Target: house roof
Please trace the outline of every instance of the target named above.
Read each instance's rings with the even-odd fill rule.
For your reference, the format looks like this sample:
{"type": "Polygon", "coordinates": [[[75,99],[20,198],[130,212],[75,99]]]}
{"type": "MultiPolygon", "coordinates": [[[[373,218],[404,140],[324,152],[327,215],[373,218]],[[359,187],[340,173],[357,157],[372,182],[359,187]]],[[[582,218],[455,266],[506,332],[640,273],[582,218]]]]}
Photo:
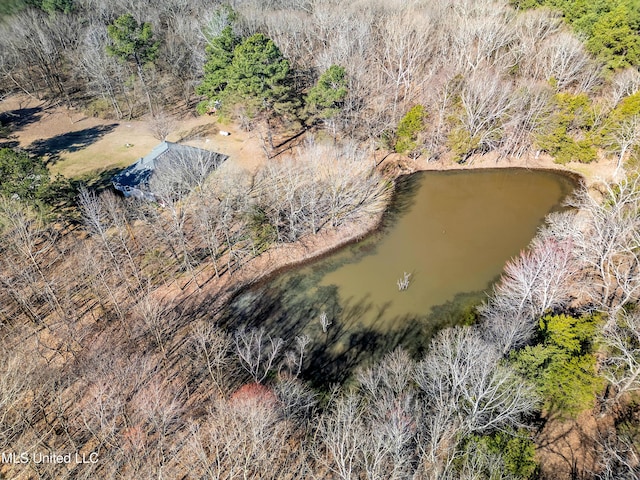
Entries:
{"type": "Polygon", "coordinates": [[[112,177],[113,185],[119,190],[134,188],[149,191],[149,181],[154,172],[158,167],[166,162],[171,162],[181,158],[197,158],[203,155],[214,155],[219,156],[221,161],[225,161],[227,157],[217,153],[195,147],[164,141],[158,145],[147,155],[112,177]]]}

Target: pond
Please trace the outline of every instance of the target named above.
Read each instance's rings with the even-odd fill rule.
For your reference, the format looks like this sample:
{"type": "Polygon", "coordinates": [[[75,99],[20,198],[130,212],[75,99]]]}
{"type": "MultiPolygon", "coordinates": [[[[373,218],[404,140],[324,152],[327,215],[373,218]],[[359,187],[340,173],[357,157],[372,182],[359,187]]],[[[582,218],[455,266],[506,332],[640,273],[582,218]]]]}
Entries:
{"type": "Polygon", "coordinates": [[[398,180],[397,195],[385,215],[380,229],[367,238],[304,266],[290,270],[238,294],[227,307],[223,322],[235,328],[239,325],[262,326],[272,335],[284,338],[293,349],[295,336],[305,334],[311,339],[303,376],[320,387],[346,380],[355,367],[375,360],[400,344],[417,355],[425,348],[431,335],[440,328],[473,319],[473,307],[482,301],[500,275],[506,261],[515,256],[528,245],[547,214],[562,208],[562,202],[576,186],[576,181],[567,175],[548,171],[517,169],[491,169],[441,172],[420,172],[398,180]],[[407,290],[400,290],[397,283],[407,272],[409,283],[407,290]],[[322,317],[332,324],[323,329],[322,317]]]}

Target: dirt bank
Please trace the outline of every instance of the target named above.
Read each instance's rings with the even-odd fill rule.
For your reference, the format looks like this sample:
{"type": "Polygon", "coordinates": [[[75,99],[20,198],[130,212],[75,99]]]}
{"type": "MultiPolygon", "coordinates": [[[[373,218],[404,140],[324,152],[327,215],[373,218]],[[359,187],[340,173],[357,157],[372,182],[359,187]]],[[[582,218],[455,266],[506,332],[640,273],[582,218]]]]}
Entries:
{"type": "Polygon", "coordinates": [[[563,165],[555,163],[552,157],[542,153],[537,155],[533,154],[520,157],[499,158],[496,153],[472,156],[465,164],[458,163],[449,158],[444,158],[434,161],[421,157],[414,160],[395,154],[388,155],[380,166],[384,168],[387,165],[398,165],[403,174],[418,171],[472,170],[477,169],[502,168],[521,168],[558,171],[571,173],[581,178],[585,185],[590,186],[605,181],[610,181],[614,179],[616,164],[616,159],[605,159],[589,164],[574,162],[563,165]]]}

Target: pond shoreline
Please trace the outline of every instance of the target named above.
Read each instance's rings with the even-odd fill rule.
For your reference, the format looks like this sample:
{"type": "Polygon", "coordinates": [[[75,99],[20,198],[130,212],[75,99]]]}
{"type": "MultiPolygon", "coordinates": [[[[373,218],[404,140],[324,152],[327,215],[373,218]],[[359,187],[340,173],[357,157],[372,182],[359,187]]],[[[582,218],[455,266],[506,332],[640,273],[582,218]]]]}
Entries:
{"type": "Polygon", "coordinates": [[[330,232],[321,232],[313,236],[304,238],[293,244],[289,244],[277,247],[264,253],[266,255],[273,251],[276,257],[279,249],[289,250],[297,244],[302,243],[304,248],[308,253],[302,257],[293,259],[289,262],[275,266],[271,270],[263,272],[252,281],[241,286],[235,293],[250,287],[258,287],[275,277],[290,270],[300,268],[325,258],[348,246],[356,244],[380,232],[384,226],[384,221],[391,205],[396,201],[398,193],[396,186],[398,182],[417,173],[434,171],[441,172],[452,172],[476,170],[496,170],[504,168],[512,170],[533,170],[563,175],[573,180],[580,186],[589,186],[588,180],[585,176],[575,171],[562,168],[509,166],[510,167],[478,166],[472,166],[465,168],[425,168],[406,173],[401,173],[392,179],[393,183],[393,188],[385,207],[381,212],[365,220],[360,220],[355,233],[348,232],[349,226],[342,227],[330,232]],[[330,237],[325,241],[317,236],[326,234],[330,237]]]}
{"type": "MultiPolygon", "coordinates": [[[[409,170],[406,164],[395,171],[393,176],[386,175],[394,184],[383,209],[378,213],[359,217],[356,222],[334,229],[326,230],[303,238],[292,244],[278,245],[253,258],[231,277],[215,278],[206,267],[198,277],[208,278],[201,289],[197,289],[193,286],[184,289],[179,296],[194,297],[188,299],[195,301],[204,290],[218,296],[217,306],[222,307],[234,297],[250,288],[258,287],[267,283],[276,277],[291,270],[303,267],[327,257],[346,247],[357,244],[381,231],[384,226],[384,220],[398,194],[397,185],[402,179],[419,172],[437,171],[446,172],[481,170],[513,169],[545,171],[566,176],[581,186],[588,186],[596,183],[580,173],[562,166],[555,167],[547,165],[533,166],[511,165],[501,167],[480,162],[465,166],[456,165],[449,169],[439,161],[423,165],[414,161],[409,170]]],[[[378,167],[383,168],[388,164],[386,159],[378,167]]]]}
{"type": "Polygon", "coordinates": [[[545,154],[533,155],[526,155],[519,157],[500,158],[494,153],[479,155],[474,155],[466,162],[462,164],[447,158],[433,161],[420,157],[414,160],[394,154],[387,155],[384,161],[401,165],[411,173],[421,171],[453,171],[487,169],[507,169],[518,168],[539,171],[548,171],[566,174],[579,181],[582,185],[588,188],[600,182],[613,180],[616,168],[616,162],[611,160],[603,159],[588,164],[573,162],[566,164],[557,164],[551,156],[545,154]]]}

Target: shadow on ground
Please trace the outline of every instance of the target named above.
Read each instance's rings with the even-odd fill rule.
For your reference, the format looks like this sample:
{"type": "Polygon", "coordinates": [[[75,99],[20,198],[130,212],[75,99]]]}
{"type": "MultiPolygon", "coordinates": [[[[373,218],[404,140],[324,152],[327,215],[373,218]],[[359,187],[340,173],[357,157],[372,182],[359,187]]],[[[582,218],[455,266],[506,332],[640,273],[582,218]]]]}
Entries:
{"type": "Polygon", "coordinates": [[[40,106],[37,107],[23,108],[8,111],[0,113],[0,124],[8,129],[9,133],[12,133],[21,129],[40,120],[44,109],[40,106]]]}
{"type": "Polygon", "coordinates": [[[109,125],[97,126],[77,131],[62,134],[46,139],[35,140],[27,149],[32,154],[46,158],[47,163],[52,164],[59,160],[62,152],[71,153],[82,149],[92,144],[111,131],[119,124],[114,123],[109,125]]]}
{"type": "Polygon", "coordinates": [[[181,142],[193,140],[201,139],[207,136],[213,135],[217,130],[217,125],[212,123],[213,124],[200,125],[190,129],[186,131],[179,131],[178,136],[177,142],[181,142]]]}
{"type": "Polygon", "coordinates": [[[112,186],[112,179],[115,174],[119,173],[124,169],[121,167],[115,167],[113,168],[92,172],[74,179],[70,181],[78,188],[82,185],[86,186],[89,189],[97,192],[98,193],[112,186]]]}
{"type": "Polygon", "coordinates": [[[121,168],[112,168],[84,175],[78,178],[68,179],[61,176],[54,178],[50,186],[47,196],[44,200],[55,208],[59,212],[64,213],[66,220],[72,223],[81,223],[81,217],[77,202],[80,188],[83,186],[98,193],[108,188],[111,188],[112,183],[111,178],[122,170],[121,168]]]}
{"type": "Polygon", "coordinates": [[[9,148],[14,149],[19,148],[19,142],[16,140],[10,139],[4,141],[0,140],[0,148],[9,148]]]}

